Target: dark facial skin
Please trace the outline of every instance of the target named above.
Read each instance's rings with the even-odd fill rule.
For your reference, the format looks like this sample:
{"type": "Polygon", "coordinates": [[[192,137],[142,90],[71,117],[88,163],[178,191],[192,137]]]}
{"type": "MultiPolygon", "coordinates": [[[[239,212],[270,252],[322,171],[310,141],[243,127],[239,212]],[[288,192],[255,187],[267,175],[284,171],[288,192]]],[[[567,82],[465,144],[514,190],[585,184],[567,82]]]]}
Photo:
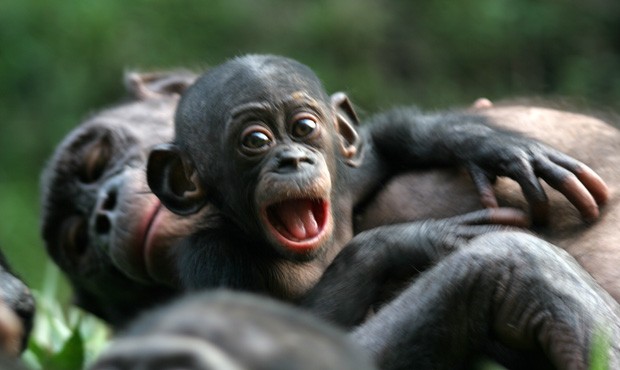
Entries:
{"type": "Polygon", "coordinates": [[[166,74],[129,74],[126,79],[130,96],[128,101],[103,111],[84,121],[63,140],[48,163],[42,175],[42,232],[49,254],[66,274],[75,289],[75,299],[77,304],[116,325],[121,325],[142,309],[176,294],[171,283],[178,278],[168,267],[168,249],[180,237],[192,232],[199,222],[192,217],[181,218],[168,211],[148,189],[144,171],[145,160],[151,146],[168,140],[173,134],[172,115],[181,91],[195,78],[192,74],[175,72],[166,74]]]}
{"type": "Polygon", "coordinates": [[[12,272],[2,252],[0,252],[0,357],[16,357],[25,349],[30,332],[32,328],[33,318],[35,311],[35,303],[30,291],[26,285],[12,272]]]}
{"type": "MultiPolygon", "coordinates": [[[[239,102],[234,104],[235,108],[226,124],[225,148],[207,154],[207,158],[213,158],[215,163],[224,163],[224,157],[232,158],[235,168],[224,170],[223,182],[246,192],[240,197],[225,197],[230,200],[223,208],[232,211],[230,215],[252,234],[263,234],[266,240],[290,258],[303,260],[314,258],[333,235],[332,186],[336,172],[335,163],[328,160],[335,157],[334,142],[337,138],[330,134],[324,127],[333,117],[328,114],[328,106],[306,95],[304,91],[283,91],[277,87],[268,90],[276,90],[283,95],[271,97],[269,101],[276,102],[274,107],[261,107],[252,101],[243,104],[248,98],[237,95],[239,102]],[[215,153],[225,153],[221,158],[215,153]],[[245,184],[257,184],[252,187],[245,184]]],[[[218,204],[223,204],[224,194],[215,194],[218,204]]],[[[215,117],[212,121],[224,122],[224,117],[215,117]]],[[[207,174],[200,174],[203,179],[211,177],[207,174]]],[[[337,205],[333,205],[337,213],[337,205]]]]}

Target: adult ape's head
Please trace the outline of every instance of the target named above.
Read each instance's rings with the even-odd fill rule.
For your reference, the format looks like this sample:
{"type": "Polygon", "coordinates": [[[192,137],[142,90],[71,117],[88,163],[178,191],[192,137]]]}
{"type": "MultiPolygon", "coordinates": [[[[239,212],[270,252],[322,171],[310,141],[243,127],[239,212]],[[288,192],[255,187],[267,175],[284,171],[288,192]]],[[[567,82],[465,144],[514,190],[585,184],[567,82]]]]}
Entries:
{"type": "Polygon", "coordinates": [[[347,99],[342,93],[330,99],[317,77],[309,68],[293,60],[275,56],[257,56],[253,55],[234,59],[209,71],[187,91],[179,104],[175,119],[175,138],[173,143],[154,150],[149,158],[148,181],[152,189],[172,211],[182,214],[192,214],[209,202],[218,206],[222,213],[251,235],[260,235],[282,255],[295,260],[311,259],[321,253],[334,237],[334,220],[338,220],[344,204],[351,201],[347,196],[339,196],[338,181],[342,166],[355,164],[360,155],[359,140],[351,122],[356,118],[347,99]]]}
{"type": "Polygon", "coordinates": [[[129,96],[123,103],[98,112],[87,119],[68,134],[58,146],[47,164],[42,176],[42,208],[41,225],[47,251],[73,284],[77,304],[114,324],[119,324],[131,318],[134,313],[170,295],[176,278],[167,256],[168,248],[182,237],[193,231],[196,225],[196,218],[180,217],[168,211],[148,189],[144,168],[148,152],[153,145],[169,141],[173,135],[173,115],[181,92],[196,78],[192,73],[171,72],[148,74],[130,73],[126,80],[129,96]]]}

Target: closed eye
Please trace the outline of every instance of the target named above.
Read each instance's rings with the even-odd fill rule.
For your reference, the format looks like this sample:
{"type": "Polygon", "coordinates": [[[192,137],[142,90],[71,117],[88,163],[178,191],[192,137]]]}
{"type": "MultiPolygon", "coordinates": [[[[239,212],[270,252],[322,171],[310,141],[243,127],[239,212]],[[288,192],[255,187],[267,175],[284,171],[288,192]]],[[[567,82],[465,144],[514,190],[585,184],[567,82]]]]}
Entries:
{"type": "Polygon", "coordinates": [[[83,161],[78,171],[78,177],[81,182],[86,183],[93,183],[100,179],[104,172],[112,156],[112,144],[109,136],[105,135],[98,140],[96,140],[85,146],[82,152],[83,161]]]}
{"type": "Polygon", "coordinates": [[[80,258],[86,253],[88,246],[88,239],[87,222],[81,217],[77,216],[73,216],[63,222],[62,229],[60,236],[60,242],[61,252],[68,261],[70,263],[74,264],[78,263],[80,258]]]}

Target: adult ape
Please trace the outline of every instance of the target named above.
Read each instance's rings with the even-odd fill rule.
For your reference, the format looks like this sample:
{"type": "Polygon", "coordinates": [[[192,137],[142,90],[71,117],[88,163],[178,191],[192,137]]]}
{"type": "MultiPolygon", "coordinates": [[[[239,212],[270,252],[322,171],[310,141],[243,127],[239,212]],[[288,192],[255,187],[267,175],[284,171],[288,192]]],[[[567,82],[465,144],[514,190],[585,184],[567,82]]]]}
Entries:
{"type": "MultiPolygon", "coordinates": [[[[567,250],[616,300],[620,302],[620,234],[617,229],[620,219],[620,135],[616,121],[615,126],[596,118],[575,113],[528,106],[489,106],[476,109],[476,113],[484,115],[495,125],[536,138],[570,155],[585,161],[610,185],[611,196],[606,203],[599,220],[593,223],[585,223],[568,201],[553,192],[549,192],[548,206],[552,211],[548,212],[547,223],[536,227],[536,231],[546,240],[567,250]]],[[[385,224],[440,217],[449,217],[481,208],[479,198],[470,177],[462,171],[432,168],[413,171],[389,180],[368,203],[358,209],[356,228],[363,230],[385,224]]],[[[523,208],[528,204],[515,184],[500,178],[493,186],[498,205],[523,208]]],[[[409,112],[393,112],[373,118],[379,122],[386,120],[408,121],[409,112]]],[[[546,213],[544,207],[538,207],[541,214],[546,213]]],[[[490,205],[496,202],[492,199],[490,205]]]]}
{"type": "MultiPolygon", "coordinates": [[[[617,368],[620,358],[620,326],[618,306],[569,255],[530,235],[504,232],[480,236],[470,245],[449,255],[425,273],[396,299],[380,310],[368,321],[349,334],[349,341],[339,332],[303,312],[265,298],[226,292],[197,293],[143,317],[122,333],[91,368],[114,370],[156,367],[160,369],[257,369],[292,368],[367,369],[374,368],[367,359],[371,357],[380,369],[466,369],[480,352],[493,356],[511,369],[547,369],[553,366],[562,369],[587,369],[592,334],[606,324],[604,333],[613,347],[609,352],[609,368],[617,368]],[[518,326],[528,314],[536,317],[528,325],[518,326]],[[529,350],[538,346],[540,342],[544,343],[544,354],[529,350]]],[[[329,268],[322,282],[333,289],[331,319],[347,310],[361,316],[369,308],[355,298],[360,295],[368,296],[366,282],[369,278],[363,269],[335,269],[329,268]]],[[[356,262],[384,264],[367,255],[356,262]]],[[[386,271],[407,262],[385,265],[386,271]]],[[[427,245],[426,252],[437,253],[433,246],[427,245]]]]}
{"type": "Polygon", "coordinates": [[[166,260],[166,251],[177,238],[191,233],[200,222],[188,217],[181,218],[168,211],[148,189],[144,170],[147,156],[151,146],[168,141],[173,135],[173,113],[181,92],[194,80],[195,75],[180,70],[165,73],[127,74],[125,81],[129,96],[122,103],[104,110],[88,118],[68,134],[58,146],[46,166],[41,178],[42,208],[42,233],[48,253],[67,276],[74,290],[74,299],[76,304],[117,326],[129,321],[137,312],[176,295],[177,291],[171,285],[166,265],[159,263],[166,260]]]}
{"type": "Polygon", "coordinates": [[[606,187],[598,177],[578,162],[531,140],[495,130],[479,121],[476,115],[459,114],[431,116],[417,116],[405,124],[398,120],[363,126],[358,135],[351,121],[357,118],[345,94],[336,94],[330,99],[315,74],[307,67],[293,60],[272,56],[247,56],[232,60],[207,72],[186,91],[177,109],[174,142],[156,147],[150,154],[147,172],[149,186],[168,208],[177,214],[190,215],[213,203],[218,210],[217,226],[202,229],[186,239],[179,248],[181,281],[184,287],[191,289],[222,286],[261,291],[286,299],[298,298],[314,283],[352,235],[352,208],[394,172],[422,165],[467,165],[475,176],[480,172],[514,176],[522,185],[529,197],[540,197],[536,173],[563,190],[574,190],[566,185],[570,168],[580,176],[594,197],[576,179],[567,183],[581,186],[580,196],[570,198],[587,217],[596,217],[598,210],[595,198],[604,200],[606,187]],[[524,152],[536,155],[525,157],[524,152]]]}
{"type": "Polygon", "coordinates": [[[32,328],[35,307],[34,300],[28,287],[14,274],[6,260],[3,253],[0,251],[0,357],[16,357],[25,349],[30,332],[32,328]]]}

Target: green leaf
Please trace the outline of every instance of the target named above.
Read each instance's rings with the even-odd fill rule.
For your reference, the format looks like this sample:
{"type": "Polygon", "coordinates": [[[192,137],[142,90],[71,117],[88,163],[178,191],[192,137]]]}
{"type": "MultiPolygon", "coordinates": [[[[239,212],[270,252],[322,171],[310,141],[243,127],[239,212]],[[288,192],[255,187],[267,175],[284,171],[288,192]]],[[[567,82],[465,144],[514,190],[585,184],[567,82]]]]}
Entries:
{"type": "Polygon", "coordinates": [[[48,351],[42,346],[31,338],[28,343],[28,347],[22,356],[22,359],[27,366],[31,369],[41,369],[43,368],[42,364],[48,361],[50,355],[48,351]]]}
{"type": "Polygon", "coordinates": [[[84,342],[78,325],[77,327],[76,325],[71,336],[59,352],[53,355],[46,364],[45,368],[51,370],[77,370],[82,369],[84,362],[84,342]]]}

